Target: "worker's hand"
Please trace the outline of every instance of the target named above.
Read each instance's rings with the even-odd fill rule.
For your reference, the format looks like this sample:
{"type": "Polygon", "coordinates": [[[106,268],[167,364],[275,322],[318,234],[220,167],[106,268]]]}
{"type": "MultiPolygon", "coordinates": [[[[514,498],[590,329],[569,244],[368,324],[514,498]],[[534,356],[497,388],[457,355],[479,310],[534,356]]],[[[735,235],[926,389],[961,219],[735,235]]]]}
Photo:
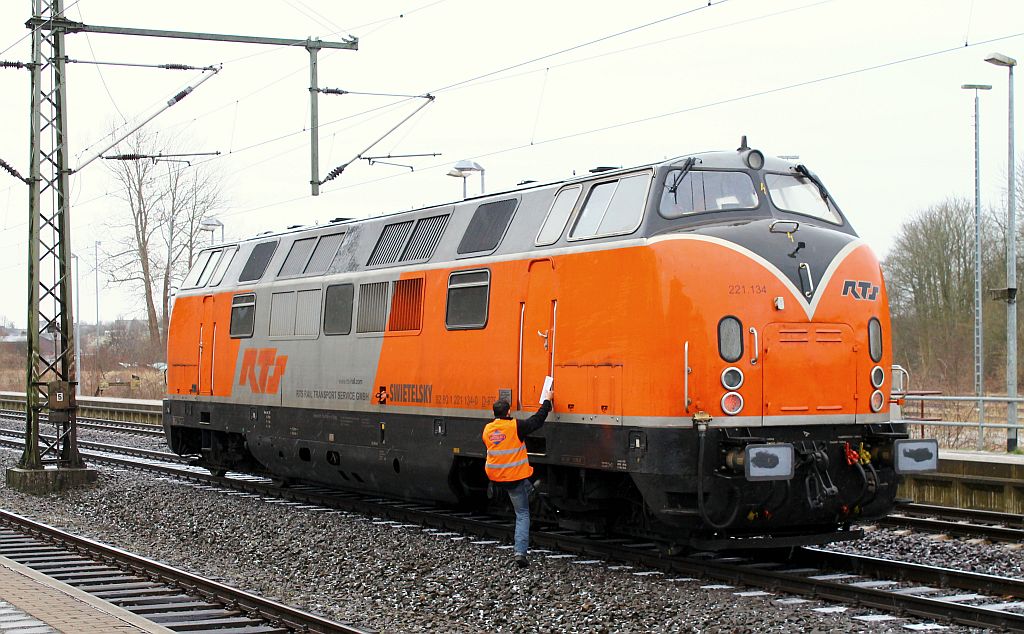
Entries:
{"type": "Polygon", "coordinates": [[[548,389],[550,390],[545,390],[543,391],[541,396],[542,400],[548,400],[552,402],[553,404],[553,389],[548,389]]]}

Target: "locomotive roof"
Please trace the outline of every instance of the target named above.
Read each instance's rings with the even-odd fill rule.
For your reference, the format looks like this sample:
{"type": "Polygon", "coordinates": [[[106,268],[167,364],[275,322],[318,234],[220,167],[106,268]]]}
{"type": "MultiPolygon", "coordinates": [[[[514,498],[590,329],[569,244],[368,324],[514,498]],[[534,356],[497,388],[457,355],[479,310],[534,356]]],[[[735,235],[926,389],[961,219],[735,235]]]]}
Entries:
{"type": "MultiPolygon", "coordinates": [[[[275,231],[265,231],[237,241],[223,243],[226,245],[237,244],[318,230],[333,226],[342,226],[384,219],[390,219],[405,215],[413,215],[421,212],[447,208],[454,205],[487,199],[500,198],[535,190],[550,188],[615,176],[620,174],[638,170],[677,165],[692,157],[696,159],[695,169],[748,169],[743,160],[743,152],[734,151],[707,151],[681,155],[658,162],[609,169],[605,168],[598,168],[582,175],[574,175],[565,179],[542,182],[534,182],[509,189],[470,196],[462,200],[452,201],[362,218],[341,218],[321,224],[294,226],[287,229],[275,231]]],[[[794,163],[775,157],[765,155],[765,170],[785,172],[794,168],[794,163]]]]}

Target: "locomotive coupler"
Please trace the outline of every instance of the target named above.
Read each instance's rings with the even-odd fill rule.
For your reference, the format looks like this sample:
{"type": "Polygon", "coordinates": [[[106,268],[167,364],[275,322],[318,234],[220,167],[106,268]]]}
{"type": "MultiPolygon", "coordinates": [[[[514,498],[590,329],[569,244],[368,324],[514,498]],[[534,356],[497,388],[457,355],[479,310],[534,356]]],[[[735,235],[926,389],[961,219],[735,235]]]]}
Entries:
{"type": "Polygon", "coordinates": [[[810,464],[811,472],[805,477],[805,489],[808,503],[812,509],[819,509],[824,507],[826,498],[838,496],[838,488],[832,480],[828,472],[829,458],[824,448],[814,444],[812,451],[803,452],[805,463],[810,464]]]}

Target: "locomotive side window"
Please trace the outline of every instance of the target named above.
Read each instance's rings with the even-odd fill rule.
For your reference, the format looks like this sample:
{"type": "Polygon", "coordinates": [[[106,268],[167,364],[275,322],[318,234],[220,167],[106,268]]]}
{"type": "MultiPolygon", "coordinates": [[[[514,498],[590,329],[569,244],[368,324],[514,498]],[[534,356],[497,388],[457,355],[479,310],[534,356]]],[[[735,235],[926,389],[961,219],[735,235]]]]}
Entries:
{"type": "Polygon", "coordinates": [[[312,252],[316,242],[315,236],[309,238],[299,239],[294,241],[279,271],[278,276],[293,276],[302,272],[312,252]]]}
{"type": "Polygon", "coordinates": [[[198,286],[198,281],[209,264],[211,257],[214,251],[208,250],[200,253],[188,275],[187,275],[182,284],[182,288],[193,288],[198,286]]]}
{"type": "Polygon", "coordinates": [[[592,187],[569,236],[569,240],[630,233],[638,227],[642,218],[650,178],[650,174],[644,173],[598,184],[592,187]]]}
{"type": "Polygon", "coordinates": [[[318,275],[324,273],[333,261],[346,233],[338,233],[323,236],[300,239],[295,241],[279,271],[278,276],[283,277],[302,275],[318,275]]]}
{"type": "Polygon", "coordinates": [[[842,220],[830,201],[814,181],[804,176],[797,176],[786,174],[775,174],[769,173],[764,176],[772,201],[779,209],[810,216],[836,224],[841,224],[842,220]]]}
{"type": "Polygon", "coordinates": [[[488,307],[490,270],[478,270],[453,273],[449,276],[447,301],[446,326],[449,330],[466,329],[480,329],[486,326],[488,315],[488,307]]]}
{"type": "Polygon", "coordinates": [[[354,289],[353,284],[329,285],[326,291],[323,329],[326,335],[347,335],[351,332],[354,289]]]}
{"type": "Polygon", "coordinates": [[[232,261],[238,249],[237,247],[231,247],[226,250],[214,272],[210,282],[211,287],[220,285],[223,280],[224,276],[232,261]]]}
{"type": "Polygon", "coordinates": [[[718,327],[718,342],[720,355],[722,359],[730,363],[739,360],[743,353],[743,347],[742,324],[736,317],[728,316],[720,320],[718,327]]]}
{"type": "Polygon", "coordinates": [[[868,325],[869,339],[869,352],[872,360],[877,363],[881,361],[882,355],[882,336],[880,323],[877,318],[871,318],[868,325]]]}
{"type": "Polygon", "coordinates": [[[673,170],[667,174],[663,188],[658,211],[663,218],[672,219],[695,213],[725,210],[754,209],[758,206],[758,199],[754,184],[749,175],[743,172],[699,171],[673,170]]]}
{"type": "Polygon", "coordinates": [[[233,297],[229,333],[231,338],[246,338],[253,336],[255,319],[256,301],[255,294],[246,294],[233,297]]]}
{"type": "Polygon", "coordinates": [[[333,261],[345,237],[346,233],[339,233],[321,236],[318,240],[317,244],[303,272],[307,275],[319,275],[325,273],[333,261]]]}
{"type": "Polygon", "coordinates": [[[387,315],[389,282],[377,282],[373,283],[361,284],[359,292],[359,303],[357,319],[357,333],[384,333],[387,315]]]}
{"type": "Polygon", "coordinates": [[[271,304],[271,311],[269,336],[274,337],[287,337],[295,334],[296,299],[295,292],[272,293],[271,304]]]}
{"type": "Polygon", "coordinates": [[[499,244],[509,224],[518,203],[517,198],[503,200],[481,204],[476,210],[457,249],[458,255],[493,251],[499,244]]]}
{"type": "Polygon", "coordinates": [[[582,189],[579,185],[564,189],[558,193],[553,202],[535,243],[538,247],[552,244],[558,240],[565,226],[567,220],[579,198],[582,189]]]}
{"type": "Polygon", "coordinates": [[[239,277],[239,282],[246,282],[259,280],[263,276],[276,249],[278,241],[274,240],[255,245],[239,277]]]}

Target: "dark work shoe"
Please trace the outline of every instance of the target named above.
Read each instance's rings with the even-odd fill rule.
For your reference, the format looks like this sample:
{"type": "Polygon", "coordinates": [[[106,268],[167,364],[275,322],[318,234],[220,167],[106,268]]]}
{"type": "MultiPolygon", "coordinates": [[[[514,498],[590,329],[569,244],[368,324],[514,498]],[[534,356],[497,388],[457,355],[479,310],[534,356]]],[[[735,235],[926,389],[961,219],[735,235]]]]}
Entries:
{"type": "Polygon", "coordinates": [[[525,568],[529,567],[529,561],[525,555],[516,555],[514,561],[515,567],[520,568],[525,568]]]}

